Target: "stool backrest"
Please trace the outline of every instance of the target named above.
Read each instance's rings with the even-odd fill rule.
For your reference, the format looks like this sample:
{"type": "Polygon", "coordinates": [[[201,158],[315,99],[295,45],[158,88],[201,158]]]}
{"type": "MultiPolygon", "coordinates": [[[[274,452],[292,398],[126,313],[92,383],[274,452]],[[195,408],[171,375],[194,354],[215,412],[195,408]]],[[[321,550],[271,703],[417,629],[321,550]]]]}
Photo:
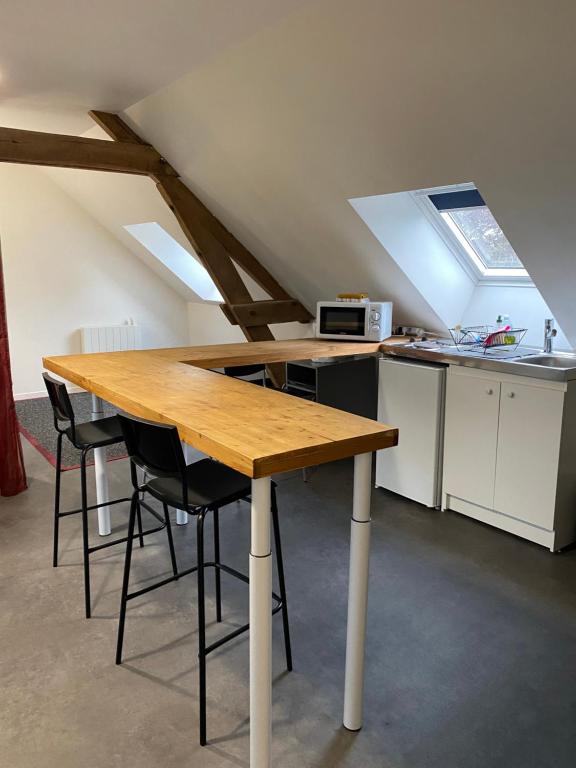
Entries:
{"type": "Polygon", "coordinates": [[[68,426],[61,426],[59,422],[68,422],[74,435],[75,421],[74,412],[66,386],[63,382],[59,381],[51,376],[47,373],[43,373],[43,377],[53,411],[54,423],[56,430],[62,434],[68,426]]]}
{"type": "Polygon", "coordinates": [[[181,477],[184,483],[186,464],[177,428],[171,425],[160,424],[119,413],[118,418],[121,424],[128,453],[132,462],[148,474],[158,477],[181,477]]]}
{"type": "Polygon", "coordinates": [[[263,364],[253,364],[255,365],[233,366],[224,367],[224,371],[225,375],[236,378],[241,378],[247,376],[251,376],[260,373],[263,375],[263,384],[266,385],[266,366],[263,364]]]}

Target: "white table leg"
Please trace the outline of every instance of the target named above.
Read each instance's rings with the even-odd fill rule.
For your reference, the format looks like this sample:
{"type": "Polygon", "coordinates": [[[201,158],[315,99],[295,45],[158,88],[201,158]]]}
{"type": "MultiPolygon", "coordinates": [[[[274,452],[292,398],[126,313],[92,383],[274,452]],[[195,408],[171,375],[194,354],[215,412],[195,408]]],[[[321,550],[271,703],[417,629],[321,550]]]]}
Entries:
{"type": "Polygon", "coordinates": [[[252,479],[251,540],[249,579],[250,609],[249,613],[250,633],[250,768],[270,768],[271,762],[272,656],[272,563],[270,543],[271,497],[271,482],[268,478],[252,479]]]}
{"type": "MultiPolygon", "coordinates": [[[[176,525],[186,525],[189,521],[189,516],[185,511],[177,509],[176,512],[176,525]]],[[[190,462],[189,452],[190,454],[190,446],[184,442],[182,442],[184,456],[186,463],[190,462]]]]}
{"type": "Polygon", "coordinates": [[[184,510],[177,509],[176,512],[176,524],[179,525],[185,525],[188,523],[189,519],[187,514],[184,510]]]}
{"type": "Polygon", "coordinates": [[[355,731],[362,727],[363,713],[364,661],[367,613],[370,539],[370,512],[372,453],[367,453],[355,456],[353,510],[351,526],[347,635],[344,707],[343,725],[348,729],[355,731]]]}
{"type": "MultiPolygon", "coordinates": [[[[94,452],[95,475],[96,487],[96,499],[98,504],[106,503],[110,500],[109,491],[106,455],[106,448],[96,448],[94,452]]],[[[110,508],[106,506],[98,508],[98,521],[99,535],[104,536],[110,535],[111,531],[110,508]]],[[[92,420],[96,420],[104,417],[103,404],[103,400],[92,393],[92,420]]]]}

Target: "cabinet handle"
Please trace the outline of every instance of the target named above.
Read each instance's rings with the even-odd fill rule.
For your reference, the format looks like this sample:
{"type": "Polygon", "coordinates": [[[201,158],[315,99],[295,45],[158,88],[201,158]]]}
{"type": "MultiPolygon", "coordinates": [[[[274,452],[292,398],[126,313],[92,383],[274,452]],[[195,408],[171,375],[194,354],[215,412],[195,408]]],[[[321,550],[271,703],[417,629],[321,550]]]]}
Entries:
{"type": "Polygon", "coordinates": [[[490,388],[486,390],[486,394],[488,395],[492,395],[494,391],[492,388],[490,388]]]}
{"type": "Polygon", "coordinates": [[[515,393],[513,392],[509,392],[507,396],[510,398],[514,398],[515,397],[515,393]]]}

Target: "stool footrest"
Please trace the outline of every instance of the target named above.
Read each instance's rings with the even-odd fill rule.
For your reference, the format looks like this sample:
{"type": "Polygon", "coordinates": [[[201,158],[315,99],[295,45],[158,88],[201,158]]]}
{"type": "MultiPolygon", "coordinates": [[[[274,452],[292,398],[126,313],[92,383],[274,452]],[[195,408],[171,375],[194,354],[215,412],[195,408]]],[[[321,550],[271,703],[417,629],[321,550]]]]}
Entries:
{"type": "Polygon", "coordinates": [[[156,589],[174,581],[177,581],[179,577],[177,576],[171,576],[158,582],[126,595],[126,600],[130,600],[140,596],[156,589]]]}
{"type": "MultiPolygon", "coordinates": [[[[168,577],[160,581],[137,590],[126,595],[126,600],[130,600],[136,598],[168,584],[177,581],[182,577],[191,573],[199,571],[197,565],[183,571],[179,571],[177,575],[168,577]]],[[[234,630],[205,648],[204,654],[206,655],[213,651],[247,631],[250,625],[248,623],[234,630]]],[[[249,583],[249,578],[244,574],[224,564],[212,561],[204,562],[204,568],[212,567],[223,571],[237,578],[247,584],[249,583]]],[[[273,616],[282,609],[283,605],[281,597],[272,591],[272,597],[276,604],[271,611],[273,616]]],[[[136,534],[133,538],[137,538],[136,534]]]]}
{"type": "MultiPolygon", "coordinates": [[[[121,538],[112,540],[99,545],[88,548],[88,554],[119,544],[127,542],[129,537],[127,536],[121,538]]],[[[166,525],[162,525],[142,532],[142,537],[158,532],[164,529],[166,525]]],[[[132,537],[132,539],[139,539],[141,534],[135,533],[132,537]]]]}
{"type": "Polygon", "coordinates": [[[163,518],[146,502],[142,500],[139,500],[139,506],[145,509],[162,524],[163,527],[165,527],[165,522],[163,518]]]}
{"type": "MultiPolygon", "coordinates": [[[[87,507],[86,510],[89,511],[100,508],[104,506],[112,506],[112,505],[124,502],[131,502],[131,498],[127,497],[128,498],[122,498],[116,499],[101,503],[93,505],[87,507]]],[[[76,509],[64,512],[58,512],[58,517],[63,517],[75,514],[82,513],[82,508],[76,509]]]]}
{"type": "MultiPolygon", "coordinates": [[[[234,639],[249,629],[250,625],[249,622],[228,634],[206,647],[204,653],[206,655],[220,647],[229,641],[234,639]]],[[[278,604],[272,609],[272,615],[274,615],[282,609],[282,600],[272,592],[273,597],[278,604]]]]}

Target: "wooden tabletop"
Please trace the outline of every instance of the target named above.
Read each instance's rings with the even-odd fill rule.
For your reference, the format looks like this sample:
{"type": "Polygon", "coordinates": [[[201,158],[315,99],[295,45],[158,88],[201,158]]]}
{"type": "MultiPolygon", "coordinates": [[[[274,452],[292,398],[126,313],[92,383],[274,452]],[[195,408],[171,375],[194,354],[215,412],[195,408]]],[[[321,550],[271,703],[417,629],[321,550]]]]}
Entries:
{"type": "Polygon", "coordinates": [[[398,429],[368,419],[219,374],[207,368],[370,353],[379,351],[378,343],[324,341],[317,338],[285,341],[274,341],[48,357],[43,358],[45,368],[131,414],[152,420],[177,425],[181,438],[192,446],[250,477],[257,478],[397,445],[398,429]]]}

